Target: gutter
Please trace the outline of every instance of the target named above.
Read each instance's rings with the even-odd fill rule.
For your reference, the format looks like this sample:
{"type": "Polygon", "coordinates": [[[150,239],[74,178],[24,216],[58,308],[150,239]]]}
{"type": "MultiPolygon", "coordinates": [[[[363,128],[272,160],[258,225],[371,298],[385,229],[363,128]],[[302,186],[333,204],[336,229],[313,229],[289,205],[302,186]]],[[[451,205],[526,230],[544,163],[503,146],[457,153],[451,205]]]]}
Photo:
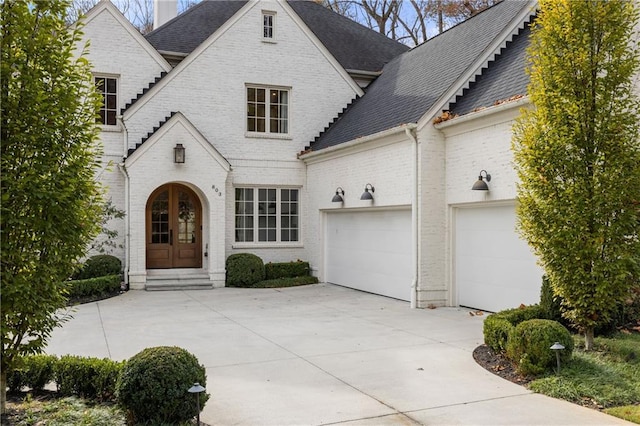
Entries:
{"type": "Polygon", "coordinates": [[[417,125],[413,124],[408,124],[404,129],[407,136],[413,143],[412,188],[412,245],[412,262],[413,278],[411,288],[410,307],[415,310],[418,306],[418,282],[419,248],[418,227],[419,223],[418,208],[418,175],[419,171],[418,162],[418,141],[416,135],[416,131],[417,125]]]}
{"type": "Polygon", "coordinates": [[[362,144],[402,132],[409,128],[416,129],[416,123],[410,123],[408,124],[402,124],[396,127],[385,130],[369,135],[360,137],[347,142],[321,149],[317,151],[306,152],[298,155],[298,158],[304,161],[330,155],[341,150],[346,150],[353,147],[357,147],[362,144]]]}
{"type": "Polygon", "coordinates": [[[122,124],[124,131],[124,144],[123,161],[117,165],[118,169],[122,173],[125,180],[125,255],[124,278],[125,285],[128,290],[129,286],[129,275],[130,253],[130,179],[125,163],[127,157],[128,147],[128,131],[121,115],[117,117],[122,124]]]}
{"type": "Polygon", "coordinates": [[[492,115],[504,111],[525,106],[531,103],[528,96],[523,97],[511,102],[506,102],[496,106],[492,106],[473,112],[438,123],[434,124],[434,128],[440,130],[463,123],[469,122],[474,120],[481,119],[489,115],[492,115]]]}

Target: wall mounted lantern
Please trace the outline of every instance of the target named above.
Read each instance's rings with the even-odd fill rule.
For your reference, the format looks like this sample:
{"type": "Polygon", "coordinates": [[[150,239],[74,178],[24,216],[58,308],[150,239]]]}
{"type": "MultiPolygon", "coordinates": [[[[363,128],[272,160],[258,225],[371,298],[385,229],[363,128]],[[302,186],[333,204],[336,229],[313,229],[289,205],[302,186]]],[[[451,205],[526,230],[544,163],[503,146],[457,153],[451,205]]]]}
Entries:
{"type": "Polygon", "coordinates": [[[365,186],[365,192],[363,192],[360,199],[363,200],[373,200],[373,195],[371,194],[375,192],[375,188],[370,184],[368,182],[365,186]]]}
{"type": "Polygon", "coordinates": [[[344,190],[340,187],[338,187],[337,189],[336,187],[336,192],[332,199],[332,202],[341,203],[345,202],[344,201],[343,197],[345,194],[344,190]]]}
{"type": "Polygon", "coordinates": [[[176,163],[181,164],[185,162],[185,148],[182,144],[178,143],[174,148],[174,163],[176,163]]]}
{"type": "Polygon", "coordinates": [[[479,174],[478,180],[476,181],[472,187],[472,190],[476,190],[487,191],[489,190],[487,183],[491,181],[491,175],[486,172],[486,170],[481,170],[479,174]],[[483,172],[484,174],[484,178],[487,181],[483,180],[483,172]]]}

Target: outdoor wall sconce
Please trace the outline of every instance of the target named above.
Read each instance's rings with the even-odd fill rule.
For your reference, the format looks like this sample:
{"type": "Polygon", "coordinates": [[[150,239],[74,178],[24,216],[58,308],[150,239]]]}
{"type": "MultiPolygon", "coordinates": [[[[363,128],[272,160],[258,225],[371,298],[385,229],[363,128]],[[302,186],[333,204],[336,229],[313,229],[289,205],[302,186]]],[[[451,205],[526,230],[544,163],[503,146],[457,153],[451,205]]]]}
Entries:
{"type": "Polygon", "coordinates": [[[491,175],[486,172],[486,170],[481,170],[479,174],[478,180],[476,181],[472,187],[472,190],[476,190],[487,191],[489,190],[487,183],[485,183],[491,181],[491,175]],[[486,182],[484,181],[483,178],[483,172],[484,174],[484,179],[486,179],[486,182]]]}
{"type": "Polygon", "coordinates": [[[339,203],[343,203],[344,201],[343,196],[345,195],[344,191],[341,187],[337,187],[339,188],[336,188],[336,192],[332,199],[332,202],[339,203]]]}
{"type": "Polygon", "coordinates": [[[565,349],[565,346],[564,346],[558,342],[556,342],[549,348],[554,351],[556,355],[557,364],[557,368],[556,373],[558,376],[560,373],[560,351],[565,349]]]}
{"type": "Polygon", "coordinates": [[[182,144],[178,143],[174,148],[174,163],[176,163],[181,164],[185,162],[185,148],[182,144]]]}
{"type": "Polygon", "coordinates": [[[199,394],[204,391],[205,391],[205,388],[198,383],[194,383],[194,385],[188,389],[188,392],[191,393],[195,394],[196,398],[197,408],[197,425],[199,426],[200,424],[200,407],[199,394]]]}
{"type": "Polygon", "coordinates": [[[368,182],[365,186],[365,192],[361,195],[360,199],[363,200],[373,200],[373,195],[371,194],[375,192],[375,188],[370,184],[368,182]]]}

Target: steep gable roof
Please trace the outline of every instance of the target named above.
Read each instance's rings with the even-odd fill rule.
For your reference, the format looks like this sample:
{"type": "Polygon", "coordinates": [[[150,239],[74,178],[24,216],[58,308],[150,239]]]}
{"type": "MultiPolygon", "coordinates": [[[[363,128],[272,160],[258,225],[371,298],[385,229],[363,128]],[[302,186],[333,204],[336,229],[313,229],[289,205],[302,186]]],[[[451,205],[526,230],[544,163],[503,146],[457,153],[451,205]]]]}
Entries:
{"type": "Polygon", "coordinates": [[[346,70],[380,71],[385,64],[397,56],[409,50],[407,46],[390,39],[383,35],[332,11],[312,1],[298,0],[288,2],[288,3],[322,43],[346,70]]]}
{"type": "Polygon", "coordinates": [[[195,49],[226,22],[247,3],[247,1],[233,0],[204,0],[150,33],[144,37],[159,51],[189,54],[195,49]]]}
{"type": "Polygon", "coordinates": [[[526,70],[527,65],[526,50],[529,45],[529,37],[531,33],[530,25],[527,24],[514,39],[503,48],[501,54],[493,61],[489,63],[488,67],[468,88],[464,90],[462,95],[457,97],[456,102],[449,108],[454,115],[462,115],[495,105],[514,97],[520,97],[526,95],[528,85],[530,80],[526,70]]]}
{"type": "Polygon", "coordinates": [[[530,1],[503,1],[396,58],[384,67],[382,75],[369,86],[366,94],[357,102],[332,126],[311,144],[311,149],[315,151],[387,130],[408,123],[417,123],[436,103],[461,84],[460,79],[483,58],[491,55],[493,46],[507,36],[503,32],[509,31],[515,20],[524,14],[533,13],[530,1]]]}
{"type": "MultiPolygon", "coordinates": [[[[304,0],[286,1],[345,70],[372,71],[380,71],[385,64],[398,55],[408,50],[407,47],[334,12],[312,1],[304,0]]],[[[147,40],[159,51],[189,54],[227,21],[247,3],[247,1],[204,0],[159,28],[146,35],[147,40]]]]}

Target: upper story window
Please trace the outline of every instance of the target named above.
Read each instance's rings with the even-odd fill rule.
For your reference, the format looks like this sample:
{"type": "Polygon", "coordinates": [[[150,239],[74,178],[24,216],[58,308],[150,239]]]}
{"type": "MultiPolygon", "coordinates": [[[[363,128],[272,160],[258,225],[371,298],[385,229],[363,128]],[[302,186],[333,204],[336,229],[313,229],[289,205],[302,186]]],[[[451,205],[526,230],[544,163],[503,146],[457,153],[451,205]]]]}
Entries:
{"type": "Polygon", "coordinates": [[[263,39],[266,41],[275,41],[275,37],[276,35],[275,31],[276,17],[276,13],[271,11],[262,11],[263,27],[263,39]]]}
{"type": "Polygon", "coordinates": [[[109,77],[95,77],[94,79],[97,90],[102,96],[102,105],[101,105],[98,118],[96,118],[96,122],[103,125],[109,125],[114,126],[118,123],[116,122],[117,108],[117,79],[109,77]]]}
{"type": "Polygon", "coordinates": [[[288,134],[288,121],[289,90],[285,89],[275,88],[247,87],[247,131],[250,132],[273,134],[288,134]]]}

